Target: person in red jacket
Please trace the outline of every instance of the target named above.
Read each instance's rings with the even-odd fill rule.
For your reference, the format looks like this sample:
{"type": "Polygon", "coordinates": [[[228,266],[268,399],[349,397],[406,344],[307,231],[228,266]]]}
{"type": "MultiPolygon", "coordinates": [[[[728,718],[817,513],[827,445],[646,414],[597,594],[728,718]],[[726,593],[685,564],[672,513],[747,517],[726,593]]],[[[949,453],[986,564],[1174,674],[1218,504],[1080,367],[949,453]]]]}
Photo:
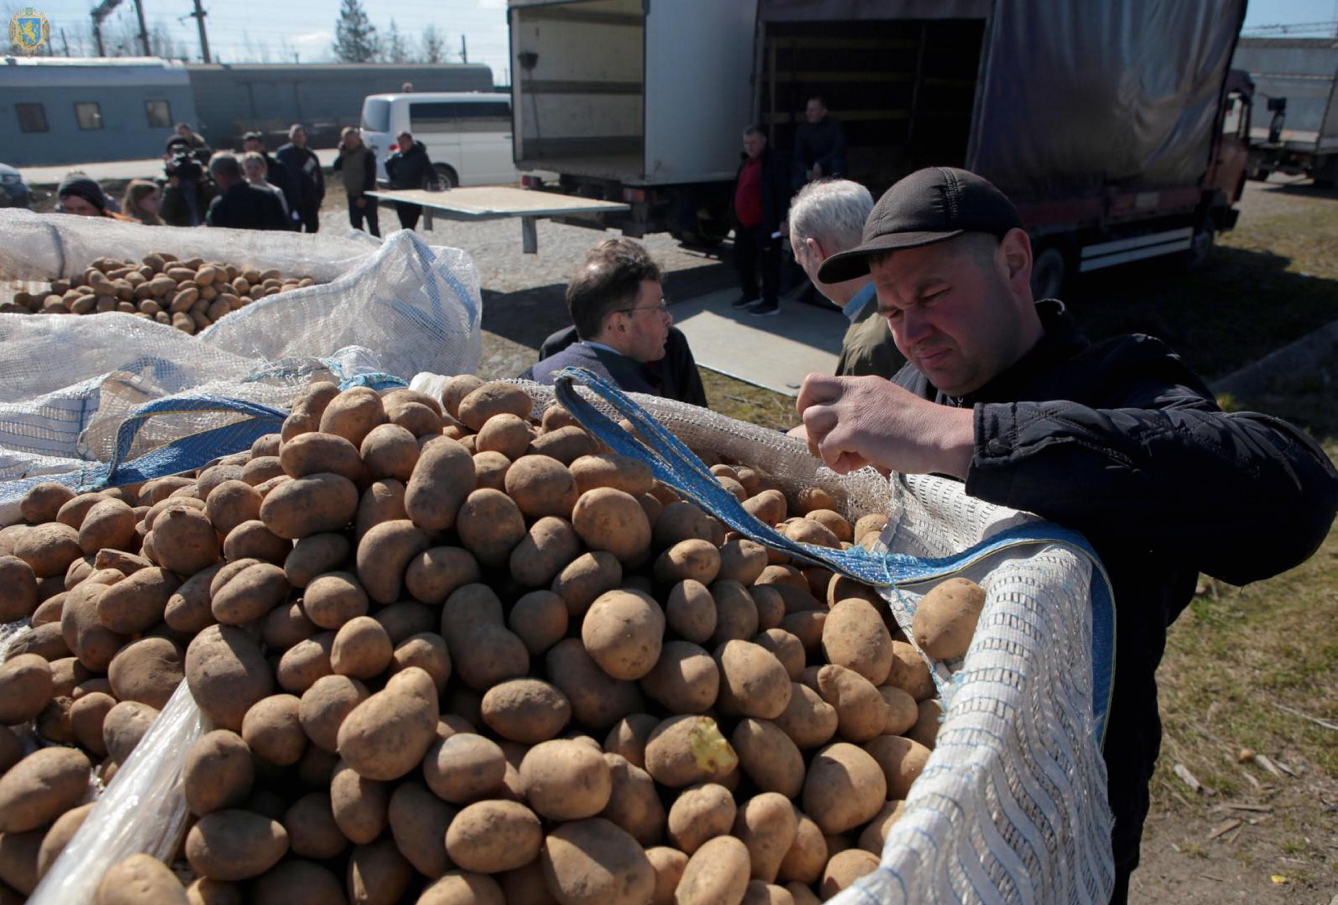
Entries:
{"type": "Polygon", "coordinates": [[[768,148],[767,138],[759,126],[751,126],[743,133],[744,157],[736,175],[733,193],[731,215],[734,225],[734,254],[742,295],[731,305],[754,316],[770,316],[779,313],[778,300],[782,255],[783,231],[790,193],[784,158],[768,148]],[[761,274],[761,294],[758,290],[759,266],[761,274]]]}

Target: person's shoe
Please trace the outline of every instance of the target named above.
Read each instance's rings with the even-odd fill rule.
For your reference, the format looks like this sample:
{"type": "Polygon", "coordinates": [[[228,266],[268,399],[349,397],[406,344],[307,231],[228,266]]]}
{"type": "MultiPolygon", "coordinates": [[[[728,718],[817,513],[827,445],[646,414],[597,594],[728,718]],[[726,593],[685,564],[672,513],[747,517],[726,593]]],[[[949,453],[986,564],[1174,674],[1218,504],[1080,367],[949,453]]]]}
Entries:
{"type": "Polygon", "coordinates": [[[742,309],[747,308],[756,304],[761,300],[757,297],[749,298],[741,296],[731,303],[731,308],[738,309],[742,309]]]}
{"type": "Polygon", "coordinates": [[[748,308],[748,315],[755,317],[763,317],[774,316],[779,313],[779,306],[778,302],[759,302],[748,308]]]}

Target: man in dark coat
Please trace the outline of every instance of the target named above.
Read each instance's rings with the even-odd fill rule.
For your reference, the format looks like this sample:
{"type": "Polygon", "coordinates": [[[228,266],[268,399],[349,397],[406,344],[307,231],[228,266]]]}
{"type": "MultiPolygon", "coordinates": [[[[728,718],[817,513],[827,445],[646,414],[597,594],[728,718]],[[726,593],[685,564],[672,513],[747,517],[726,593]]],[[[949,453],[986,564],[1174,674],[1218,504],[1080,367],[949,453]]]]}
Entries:
{"type": "Polygon", "coordinates": [[[767,147],[767,138],[759,126],[751,126],[743,133],[744,158],[736,175],[732,197],[731,217],[735,234],[734,253],[742,294],[731,307],[747,310],[752,316],[769,316],[777,314],[782,248],[781,226],[785,221],[790,192],[784,159],[767,147]],[[759,297],[757,275],[760,263],[762,289],[759,297]]]}
{"type": "MultiPolygon", "coordinates": [[[[436,175],[424,144],[414,140],[410,133],[404,132],[397,136],[396,150],[387,158],[385,166],[392,188],[398,190],[411,190],[424,189],[436,184],[436,175]]],[[[397,214],[403,229],[415,229],[423,209],[421,205],[404,202],[396,202],[397,214]]]]}
{"type": "Polygon", "coordinates": [[[846,167],[847,139],[841,123],[829,116],[825,100],[822,96],[816,95],[808,99],[806,106],[806,122],[799,124],[795,132],[793,156],[796,187],[805,183],[824,178],[837,178],[845,175],[846,167]]]}
{"type": "Polygon", "coordinates": [[[557,372],[568,366],[588,368],[626,391],[661,396],[705,407],[706,395],[685,337],[671,327],[672,319],[662,295],[662,270],[644,249],[633,240],[620,238],[603,241],[587,254],[586,260],[568,285],[566,299],[574,326],[549,337],[540,349],[540,360],[520,377],[551,385],[557,372]]]}
{"type": "Polygon", "coordinates": [[[963,170],[935,167],[915,172],[888,190],[868,218],[861,245],[829,258],[818,271],[823,282],[839,282],[872,272],[879,307],[908,363],[893,380],[809,376],[797,401],[811,446],[841,474],[870,463],[892,471],[951,475],[964,481],[967,495],[1031,512],[1084,532],[1099,554],[1112,581],[1117,612],[1115,679],[1104,746],[1116,873],[1113,902],[1125,903],[1149,803],[1148,786],[1161,743],[1154,674],[1164,650],[1167,628],[1192,599],[1200,571],[1234,584],[1246,584],[1292,568],[1310,556],[1327,535],[1338,507],[1338,473],[1320,448],[1300,430],[1276,418],[1249,412],[1223,413],[1202,383],[1162,341],[1141,334],[1090,343],[1057,300],[1034,301],[1030,290],[1031,245],[1014,205],[989,182],[963,170]]]}
{"type": "Polygon", "coordinates": [[[285,177],[287,185],[283,187],[288,200],[289,210],[305,232],[316,233],[319,229],[319,215],[325,192],[324,178],[319,158],[307,145],[307,136],[304,128],[296,123],[289,128],[290,142],[279,148],[274,156],[286,171],[285,177]]]}
{"type": "Polygon", "coordinates": [[[347,126],[342,132],[339,154],[333,165],[334,172],[343,172],[350,224],[354,230],[361,230],[365,219],[368,233],[376,237],[380,237],[377,200],[367,196],[366,192],[376,187],[376,160],[374,152],[362,141],[359,129],[347,126]]]}
{"type": "Polygon", "coordinates": [[[287,230],[288,225],[281,202],[273,192],[245,181],[240,162],[229,152],[218,152],[210,160],[210,173],[223,193],[210,204],[206,219],[208,226],[240,229],[287,230]]]}

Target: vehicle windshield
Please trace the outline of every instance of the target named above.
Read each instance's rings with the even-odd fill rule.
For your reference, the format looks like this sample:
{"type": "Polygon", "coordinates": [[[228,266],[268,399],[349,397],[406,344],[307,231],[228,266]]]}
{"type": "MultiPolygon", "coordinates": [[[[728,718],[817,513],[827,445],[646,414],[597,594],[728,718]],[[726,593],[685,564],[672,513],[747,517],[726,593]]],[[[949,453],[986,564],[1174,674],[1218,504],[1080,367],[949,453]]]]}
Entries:
{"type": "Polygon", "coordinates": [[[364,103],[361,127],[363,131],[381,133],[389,132],[390,127],[390,117],[391,103],[388,99],[374,98],[367,98],[364,103]]]}

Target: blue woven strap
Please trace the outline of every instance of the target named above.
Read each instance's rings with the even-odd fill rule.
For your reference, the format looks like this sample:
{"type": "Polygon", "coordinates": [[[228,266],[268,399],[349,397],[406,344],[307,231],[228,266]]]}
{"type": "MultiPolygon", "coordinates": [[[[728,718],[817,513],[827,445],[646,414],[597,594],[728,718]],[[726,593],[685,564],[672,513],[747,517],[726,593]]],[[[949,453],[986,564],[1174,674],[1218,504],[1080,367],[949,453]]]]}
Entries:
{"type": "Polygon", "coordinates": [[[740,535],[804,561],[824,567],[859,582],[876,587],[907,587],[956,575],[993,556],[1025,546],[1061,546],[1089,560],[1092,567],[1091,594],[1093,618],[1093,710],[1099,738],[1103,738],[1114,674],[1115,626],[1114,597],[1106,570],[1092,547],[1080,533],[1050,522],[1031,522],[1005,530],[957,554],[941,558],[923,558],[897,553],[878,553],[859,547],[841,550],[794,541],[750,514],[690,449],[622,391],[586,369],[564,368],[555,377],[556,398],[587,430],[619,454],[646,461],[656,478],[716,517],[740,535]],[[617,412],[627,418],[642,440],[626,431],[575,390],[577,382],[586,385],[617,412]]]}

